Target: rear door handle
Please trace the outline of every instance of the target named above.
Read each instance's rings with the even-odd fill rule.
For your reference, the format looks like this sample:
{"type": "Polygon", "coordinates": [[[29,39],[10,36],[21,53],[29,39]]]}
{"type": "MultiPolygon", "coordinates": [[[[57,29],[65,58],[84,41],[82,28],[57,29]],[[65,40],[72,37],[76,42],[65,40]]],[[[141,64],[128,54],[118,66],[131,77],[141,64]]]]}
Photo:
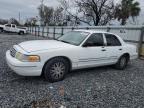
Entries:
{"type": "Polygon", "coordinates": [[[124,49],[119,49],[121,51],[124,49]]]}

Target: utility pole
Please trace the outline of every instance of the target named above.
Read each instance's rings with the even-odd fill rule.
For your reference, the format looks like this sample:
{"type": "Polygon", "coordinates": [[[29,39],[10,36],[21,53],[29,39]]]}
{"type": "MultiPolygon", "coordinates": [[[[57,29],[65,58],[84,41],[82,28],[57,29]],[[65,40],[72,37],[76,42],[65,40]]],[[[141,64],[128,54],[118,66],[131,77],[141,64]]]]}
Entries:
{"type": "MultiPolygon", "coordinates": [[[[41,7],[42,5],[41,9],[42,7],[41,11],[44,12],[44,0],[41,0],[41,7]]],[[[43,26],[44,24],[43,18],[42,17],[41,22],[43,26]]]]}
{"type": "Polygon", "coordinates": [[[19,14],[19,24],[21,19],[20,11],[19,14]]]}
{"type": "Polygon", "coordinates": [[[41,5],[43,5],[44,0],[41,0],[41,5]]]}

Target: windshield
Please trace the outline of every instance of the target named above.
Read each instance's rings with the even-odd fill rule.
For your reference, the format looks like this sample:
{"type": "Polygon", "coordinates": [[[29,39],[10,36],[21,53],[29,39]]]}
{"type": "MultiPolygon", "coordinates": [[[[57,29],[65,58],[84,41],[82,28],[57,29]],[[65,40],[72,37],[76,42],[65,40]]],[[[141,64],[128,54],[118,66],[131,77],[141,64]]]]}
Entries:
{"type": "Polygon", "coordinates": [[[79,46],[77,45],[80,45],[89,34],[88,32],[76,31],[70,31],[72,32],[68,32],[63,35],[63,36],[58,39],[60,41],[71,44],[79,46]]]}

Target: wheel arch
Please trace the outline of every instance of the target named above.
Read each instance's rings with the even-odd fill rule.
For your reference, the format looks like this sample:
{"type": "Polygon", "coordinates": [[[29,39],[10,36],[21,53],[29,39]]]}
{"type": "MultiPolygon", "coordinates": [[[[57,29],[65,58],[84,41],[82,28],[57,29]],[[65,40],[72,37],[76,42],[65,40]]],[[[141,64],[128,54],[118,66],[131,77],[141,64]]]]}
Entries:
{"type": "Polygon", "coordinates": [[[125,53],[120,57],[125,56],[129,59],[127,60],[130,60],[130,54],[129,53],[125,53]]]}
{"type": "Polygon", "coordinates": [[[49,59],[45,62],[43,67],[42,70],[42,76],[44,72],[44,68],[45,69],[47,63],[51,60],[55,58],[62,58],[68,61],[69,63],[70,70],[69,68],[70,71],[72,68],[72,63],[71,59],[65,56],[56,56],[54,57],[53,57],[49,59]]]}
{"type": "Polygon", "coordinates": [[[20,30],[19,31],[20,34],[22,32],[24,35],[24,31],[20,30]]]}

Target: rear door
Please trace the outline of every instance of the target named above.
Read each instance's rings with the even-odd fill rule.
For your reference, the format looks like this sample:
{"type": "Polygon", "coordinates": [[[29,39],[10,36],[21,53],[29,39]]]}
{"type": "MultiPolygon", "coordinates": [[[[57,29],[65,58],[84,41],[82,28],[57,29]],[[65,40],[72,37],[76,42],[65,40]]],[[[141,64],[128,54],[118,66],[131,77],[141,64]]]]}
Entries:
{"type": "Polygon", "coordinates": [[[106,46],[105,47],[107,52],[106,56],[108,59],[107,58],[108,61],[106,62],[112,63],[116,63],[121,55],[123,54],[123,48],[121,43],[117,36],[114,36],[116,35],[106,33],[105,35],[104,33],[106,41],[106,46]]]}

